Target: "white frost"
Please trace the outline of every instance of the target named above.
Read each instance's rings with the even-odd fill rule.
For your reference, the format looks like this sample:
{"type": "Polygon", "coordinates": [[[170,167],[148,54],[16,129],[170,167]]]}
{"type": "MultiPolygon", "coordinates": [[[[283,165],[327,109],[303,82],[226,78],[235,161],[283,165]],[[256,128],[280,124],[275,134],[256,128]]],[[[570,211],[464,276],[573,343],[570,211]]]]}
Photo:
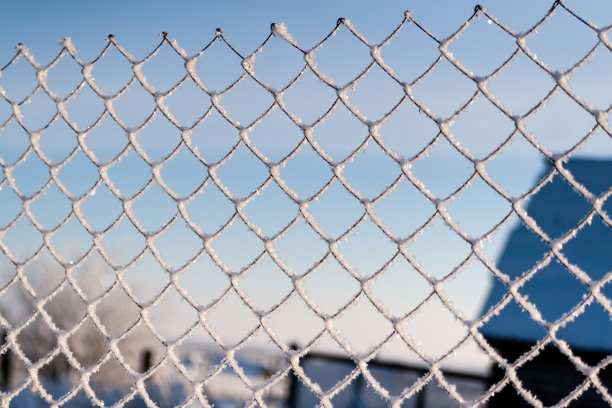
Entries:
{"type": "Polygon", "coordinates": [[[58,43],[67,49],[68,52],[72,54],[76,54],[77,52],[77,50],[72,41],[70,37],[65,37],[65,38],[59,41],[58,43]]]}
{"type": "Polygon", "coordinates": [[[288,31],[287,28],[284,23],[280,22],[282,23],[277,23],[273,24],[273,32],[274,34],[279,36],[289,43],[295,46],[297,46],[297,40],[294,39],[288,31]]]}

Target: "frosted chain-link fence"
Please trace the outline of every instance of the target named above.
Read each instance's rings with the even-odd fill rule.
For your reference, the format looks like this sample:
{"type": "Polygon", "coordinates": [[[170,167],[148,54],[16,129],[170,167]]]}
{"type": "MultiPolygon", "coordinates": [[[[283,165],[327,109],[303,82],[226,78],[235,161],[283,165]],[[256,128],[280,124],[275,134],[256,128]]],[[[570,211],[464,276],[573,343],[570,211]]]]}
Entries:
{"type": "MultiPolygon", "coordinates": [[[[509,387],[531,406],[570,406],[590,391],[604,404],[612,404],[609,377],[604,377],[612,358],[603,346],[601,358],[587,359],[561,334],[594,307],[610,319],[610,248],[612,176],[601,160],[595,170],[602,181],[593,188],[572,171],[572,159],[595,140],[604,154],[612,133],[608,120],[612,109],[610,27],[598,28],[558,1],[548,13],[525,33],[516,32],[480,7],[450,38],[437,38],[409,12],[381,43],[372,43],[344,18],[314,48],[302,49],[283,24],[272,24],[270,35],[250,55],[234,47],[221,28],[201,51],[191,56],[163,32],[158,46],[142,60],[130,55],[112,35],[95,60],[82,61],[68,38],[54,60],[42,65],[24,44],[1,69],[0,153],[2,170],[0,189],[1,323],[3,328],[2,405],[61,406],[73,403],[121,406],[288,406],[292,377],[322,406],[341,406],[341,396],[360,378],[383,406],[410,406],[431,383],[440,386],[451,406],[482,406],[509,387]],[[521,370],[550,348],[572,364],[580,380],[552,404],[527,385],[521,370]],[[577,53],[568,43],[559,46],[577,59],[559,71],[527,46],[530,38],[560,17],[565,31],[579,30],[591,42],[577,53]],[[555,234],[527,209],[534,197],[559,181],[570,186],[572,197],[588,206],[577,218],[556,220],[564,226],[555,234]],[[512,359],[493,346],[484,329],[513,304],[539,336],[512,359]],[[486,245],[518,224],[545,249],[515,274],[502,270],[486,245]],[[446,287],[472,265],[478,265],[503,293],[481,313],[466,312],[446,287]],[[467,344],[501,374],[475,395],[466,396],[443,370],[467,344]],[[391,388],[367,364],[392,345],[425,369],[412,380],[391,388]],[[576,298],[549,285],[549,296],[568,301],[557,315],[540,310],[538,293],[528,296],[526,288],[551,264],[561,265],[576,298]],[[353,367],[326,385],[308,375],[300,362],[325,341],[332,354],[348,357],[353,367]],[[478,28],[511,50],[478,76],[450,50],[467,37],[478,61],[487,60],[486,39],[469,33],[478,28]],[[347,78],[337,82],[317,59],[340,35],[367,56],[366,66],[351,66],[351,60],[337,60],[331,68],[347,78]],[[586,121],[588,127],[567,137],[533,130],[530,123],[558,99],[575,109],[543,119],[557,123],[586,121]],[[430,354],[426,333],[439,315],[425,313],[435,304],[439,313],[450,316],[459,337],[430,354]],[[599,102],[583,99],[571,81],[603,57],[603,71],[591,72],[599,102]],[[546,167],[534,185],[534,172],[524,180],[521,160],[497,160],[518,146],[537,158],[537,166],[546,167]],[[386,59],[386,52],[405,35],[415,36],[423,47],[386,59]],[[383,297],[375,285],[398,273],[412,282],[383,297]],[[488,137],[462,140],[459,124],[485,127],[488,137]],[[458,221],[459,208],[488,224],[475,232],[458,221]],[[215,53],[209,73],[202,68],[209,54],[222,51],[232,65],[222,69],[215,53]],[[573,245],[594,224],[599,229],[586,246],[573,245]],[[477,186],[480,192],[468,205],[452,207],[477,186]],[[180,66],[179,75],[158,61],[161,55],[180,66]],[[257,63],[267,58],[272,75],[260,75],[257,63]],[[525,94],[506,101],[502,93],[517,87],[525,94]],[[410,322],[423,314],[431,320],[411,331],[410,322]],[[528,65],[528,71],[505,79],[518,63],[528,65]],[[461,172],[442,165],[450,159],[464,163],[461,172]],[[454,264],[448,270],[428,263],[427,258],[454,264]],[[440,85],[440,93],[431,98],[420,90],[440,85]],[[425,288],[423,297],[410,295],[417,281],[425,288]],[[441,153],[437,166],[418,168],[441,153]],[[361,245],[345,251],[345,243],[360,239],[361,245]],[[426,237],[430,241],[423,257],[418,254],[426,237]],[[300,327],[316,327],[307,335],[298,334],[300,327]],[[549,83],[534,100],[532,90],[549,83]],[[105,70],[112,86],[101,85],[105,70]],[[261,343],[261,351],[242,352],[261,343]],[[513,181],[528,188],[515,190],[513,181]]],[[[542,212],[552,213],[565,196],[552,196],[542,212]]],[[[470,299],[470,285],[483,285],[473,280],[459,289],[470,299]]],[[[611,343],[603,327],[598,343],[611,343]]]]}

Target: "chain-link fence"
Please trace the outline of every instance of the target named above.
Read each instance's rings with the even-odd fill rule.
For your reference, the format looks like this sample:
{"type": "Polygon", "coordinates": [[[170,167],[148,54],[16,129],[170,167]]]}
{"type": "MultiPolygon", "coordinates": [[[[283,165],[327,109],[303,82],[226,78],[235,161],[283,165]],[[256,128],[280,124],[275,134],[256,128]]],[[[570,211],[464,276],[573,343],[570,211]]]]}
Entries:
{"type": "Polygon", "coordinates": [[[235,48],[220,28],[201,51],[191,56],[164,32],[158,46],[142,60],[130,55],[111,34],[97,58],[83,62],[68,38],[53,61],[41,65],[24,44],[0,70],[0,204],[1,323],[4,331],[1,365],[3,406],[312,406],[610,406],[612,240],[610,139],[612,26],[598,28],[557,0],[546,15],[526,32],[515,32],[481,7],[449,38],[437,38],[409,12],[381,43],[372,43],[344,18],[317,45],[304,50],[282,24],[272,24],[270,35],[249,55],[235,48]],[[556,24],[553,36],[570,35],[577,43],[557,42],[558,50],[532,51],[530,40],[556,24]],[[352,53],[360,54],[366,64],[353,64],[352,53]],[[573,58],[571,65],[558,60],[559,55],[573,58]]]}

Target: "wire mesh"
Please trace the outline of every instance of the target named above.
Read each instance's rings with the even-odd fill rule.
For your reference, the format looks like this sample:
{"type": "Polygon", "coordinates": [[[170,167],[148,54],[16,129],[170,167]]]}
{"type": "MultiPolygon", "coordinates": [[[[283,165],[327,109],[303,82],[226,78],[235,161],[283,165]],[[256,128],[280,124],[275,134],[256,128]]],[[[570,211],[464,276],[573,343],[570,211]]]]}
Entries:
{"type": "MultiPolygon", "coordinates": [[[[439,40],[409,12],[381,43],[371,43],[346,19],[339,19],[331,32],[310,49],[302,49],[283,24],[272,24],[269,36],[249,55],[236,50],[220,28],[202,50],[191,56],[164,32],[157,47],[141,60],[129,54],[111,34],[97,58],[83,62],[69,38],[62,40],[60,53],[46,65],[39,63],[24,44],[0,70],[0,92],[8,111],[0,126],[3,147],[1,190],[6,211],[0,231],[0,247],[8,274],[0,293],[6,304],[0,320],[5,331],[2,355],[14,355],[10,368],[21,376],[3,384],[2,406],[13,405],[28,387],[40,403],[58,407],[80,398],[97,406],[124,406],[138,402],[150,407],[177,404],[162,387],[180,379],[183,385],[179,406],[208,406],[233,398],[248,406],[280,406],[287,397],[287,381],[293,374],[314,396],[320,406],[330,406],[348,385],[362,377],[385,405],[399,407],[436,382],[458,406],[482,406],[509,384],[531,407],[548,405],[522,383],[519,370],[551,345],[564,355],[585,378],[554,406],[569,406],[590,388],[612,405],[609,387],[599,376],[610,364],[611,356],[587,363],[558,333],[596,303],[610,316],[612,307],[604,289],[612,278],[610,269],[597,278],[571,261],[564,250],[594,219],[610,230],[612,221],[606,207],[612,187],[594,193],[576,179],[566,164],[600,132],[608,139],[612,134],[608,120],[612,107],[608,93],[598,108],[579,97],[568,81],[598,53],[611,53],[610,27],[599,28],[556,0],[547,14],[525,32],[516,32],[479,6],[453,35],[439,40]],[[573,64],[561,70],[551,68],[527,44],[527,40],[558,13],[562,14],[592,34],[595,40],[573,64]],[[589,204],[588,211],[558,237],[550,235],[524,207],[556,177],[562,179],[589,204]],[[554,320],[547,320],[523,289],[549,263],[558,262],[587,289],[580,301],[554,320]],[[516,218],[547,246],[544,255],[515,278],[502,271],[482,246],[516,218]],[[479,330],[514,301],[543,331],[543,336],[512,362],[501,354],[479,330]],[[560,94],[593,123],[589,130],[564,147],[550,149],[526,124],[560,94]],[[468,342],[473,342],[504,375],[476,397],[467,401],[440,368],[468,342]],[[488,166],[516,142],[525,142],[550,164],[540,181],[520,194],[509,193],[490,173],[488,166]],[[473,320],[442,288],[476,260],[506,291],[490,309],[473,320]],[[480,18],[513,46],[507,58],[477,75],[455,57],[451,49],[480,18]],[[436,357],[405,331],[404,325],[435,301],[461,325],[466,334],[436,357]],[[388,344],[399,340],[426,368],[411,384],[391,392],[376,378],[368,365],[388,344]],[[427,287],[428,295],[397,316],[372,287],[400,261],[408,265],[427,287]],[[461,227],[448,207],[478,182],[508,207],[495,221],[476,233],[461,227]],[[439,223],[469,250],[441,276],[418,261],[412,245],[439,223]],[[492,127],[510,126],[508,133],[490,145],[486,153],[457,139],[452,126],[463,119],[478,101],[490,103],[497,118],[492,127]],[[506,101],[489,86],[523,58],[553,85],[534,101],[506,101]],[[440,194],[414,169],[440,145],[447,145],[469,163],[467,177],[440,194]],[[403,185],[412,186],[434,211],[411,229],[400,230],[379,216],[377,206],[403,185]],[[358,352],[338,328],[340,316],[365,301],[390,330],[366,352],[358,352]],[[327,389],[308,376],[299,361],[328,337],[355,365],[327,389]],[[342,243],[369,224],[393,246],[393,251],[365,277],[343,252],[342,243]],[[419,59],[413,79],[404,78],[382,55],[402,32],[412,29],[427,37],[432,63],[419,59]],[[407,154],[384,138],[380,129],[409,107],[417,109],[422,120],[435,131],[419,148],[407,154]],[[297,298],[322,326],[306,343],[294,348],[277,334],[271,320],[297,298]],[[370,58],[364,67],[335,66],[346,78],[340,86],[326,68],[318,67],[317,56],[337,34],[353,38],[370,58]],[[355,288],[347,302],[332,307],[308,289],[309,281],[333,262],[355,288]],[[345,170],[373,145],[390,163],[383,188],[371,191],[346,175],[345,170]],[[299,229],[306,230],[323,249],[303,270],[293,267],[278,252],[279,243],[299,229]],[[317,133],[342,110],[365,131],[354,144],[339,142],[342,153],[328,149],[317,133]],[[288,290],[262,307],[244,287],[243,279],[263,264],[279,273],[257,278],[284,283],[288,290]],[[455,104],[452,92],[444,89],[442,101],[419,96],[424,83],[446,68],[458,77],[449,86],[464,84],[469,96],[455,104]],[[198,66],[215,46],[222,45],[235,54],[235,71],[219,72],[217,77],[202,75],[198,66]],[[316,207],[330,195],[348,196],[353,209],[339,205],[326,215],[337,218],[353,210],[358,215],[333,231],[318,217],[316,207]],[[300,160],[307,161],[298,171],[314,174],[314,160],[330,174],[303,191],[293,186],[283,169],[300,160]],[[292,140],[269,131],[278,150],[265,151],[253,135],[277,114],[297,136],[292,140]],[[383,77],[392,91],[371,96],[377,109],[360,109],[355,91],[372,75],[383,77]],[[272,205],[288,203],[290,215],[263,213],[264,218],[278,220],[274,228],[263,227],[249,205],[269,192],[272,205]],[[285,99],[308,78],[322,89],[321,97],[303,102],[304,114],[297,113],[285,99]],[[274,64],[277,70],[266,82],[259,73],[255,60],[276,41],[288,45],[274,64]],[[3,77],[16,66],[21,73],[33,69],[36,81],[24,95],[11,94],[3,77]],[[186,324],[173,334],[159,322],[159,313],[168,303],[175,301],[186,324]],[[109,57],[124,65],[126,75],[112,71],[113,91],[105,90],[93,76],[109,57]],[[239,328],[228,337],[212,324],[213,318],[236,319],[223,307],[229,303],[240,305],[248,317],[231,323],[239,328]],[[246,344],[263,335],[280,353],[274,357],[239,355],[246,344]],[[218,274],[203,277],[207,289],[197,293],[186,277],[198,262],[207,262],[218,274]],[[55,67],[71,62],[73,85],[61,90],[51,87],[55,67]],[[186,352],[184,347],[197,332],[212,339],[214,353],[186,352]],[[182,71],[175,77],[149,63],[161,52],[178,61],[182,71]],[[163,146],[150,150],[148,132],[160,117],[165,119],[163,146]],[[140,286],[156,273],[164,278],[150,296],[140,286]],[[61,392],[47,381],[59,373],[70,373],[61,392]],[[101,388],[126,383],[125,392],[102,397],[101,388]],[[283,64],[291,58],[299,60],[299,68],[293,76],[283,72],[283,64]],[[64,201],[63,210],[45,207],[46,195],[64,201]],[[248,370],[248,358],[273,369],[267,372],[248,370]],[[209,149],[197,147],[202,133],[214,141],[209,149]],[[180,241],[185,233],[196,240],[194,248],[180,241]],[[168,184],[168,171],[178,175],[182,183],[168,184]],[[226,204],[199,205],[204,198],[226,204]],[[208,221],[214,216],[224,219],[217,226],[208,221]],[[102,194],[110,201],[91,204],[102,194]],[[528,104],[522,114],[514,103],[528,104]],[[251,240],[243,246],[239,233],[251,240]]],[[[312,245],[300,238],[292,250],[305,252],[312,245]]],[[[334,286],[329,274],[322,277],[324,287],[334,286]]]]}

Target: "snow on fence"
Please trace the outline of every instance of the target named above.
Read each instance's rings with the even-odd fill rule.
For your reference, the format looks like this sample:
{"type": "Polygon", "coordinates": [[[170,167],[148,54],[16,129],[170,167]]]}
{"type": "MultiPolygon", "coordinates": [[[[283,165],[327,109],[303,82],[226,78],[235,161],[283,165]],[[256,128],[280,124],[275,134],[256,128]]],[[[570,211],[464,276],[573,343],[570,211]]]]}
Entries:
{"type": "Polygon", "coordinates": [[[332,31],[313,47],[304,48],[282,23],[272,24],[269,36],[251,54],[235,48],[220,28],[202,50],[192,55],[163,32],[158,46],[142,59],[129,54],[111,34],[97,58],[83,61],[68,37],[52,62],[40,63],[24,44],[0,70],[0,273],[0,321],[2,328],[2,405],[59,406],[68,403],[123,406],[299,406],[291,390],[299,383],[320,406],[342,405],[351,389],[366,383],[381,406],[423,405],[425,388],[436,383],[448,404],[466,406],[501,405],[498,395],[518,406],[566,406],[592,400],[604,407],[612,403],[610,385],[611,233],[610,113],[612,109],[609,26],[600,29],[557,0],[547,14],[525,32],[516,32],[480,6],[450,38],[438,38],[409,12],[382,42],[372,43],[347,19],[339,19],[332,31]],[[466,394],[444,371],[470,346],[466,361],[479,361],[481,374],[490,379],[485,387],[466,394]],[[404,384],[386,383],[376,372],[374,360],[409,360],[420,368],[404,384]],[[325,368],[313,379],[299,363],[320,349],[347,362],[341,374],[325,368]],[[586,40],[537,51],[539,33],[572,36],[586,40]],[[555,393],[540,387],[554,367],[569,366],[566,385],[555,379],[555,393]],[[467,277],[459,287],[459,300],[453,296],[452,283],[467,277]],[[352,52],[360,55],[365,64],[354,63],[352,52]],[[569,65],[558,56],[575,58],[569,65]]]}

